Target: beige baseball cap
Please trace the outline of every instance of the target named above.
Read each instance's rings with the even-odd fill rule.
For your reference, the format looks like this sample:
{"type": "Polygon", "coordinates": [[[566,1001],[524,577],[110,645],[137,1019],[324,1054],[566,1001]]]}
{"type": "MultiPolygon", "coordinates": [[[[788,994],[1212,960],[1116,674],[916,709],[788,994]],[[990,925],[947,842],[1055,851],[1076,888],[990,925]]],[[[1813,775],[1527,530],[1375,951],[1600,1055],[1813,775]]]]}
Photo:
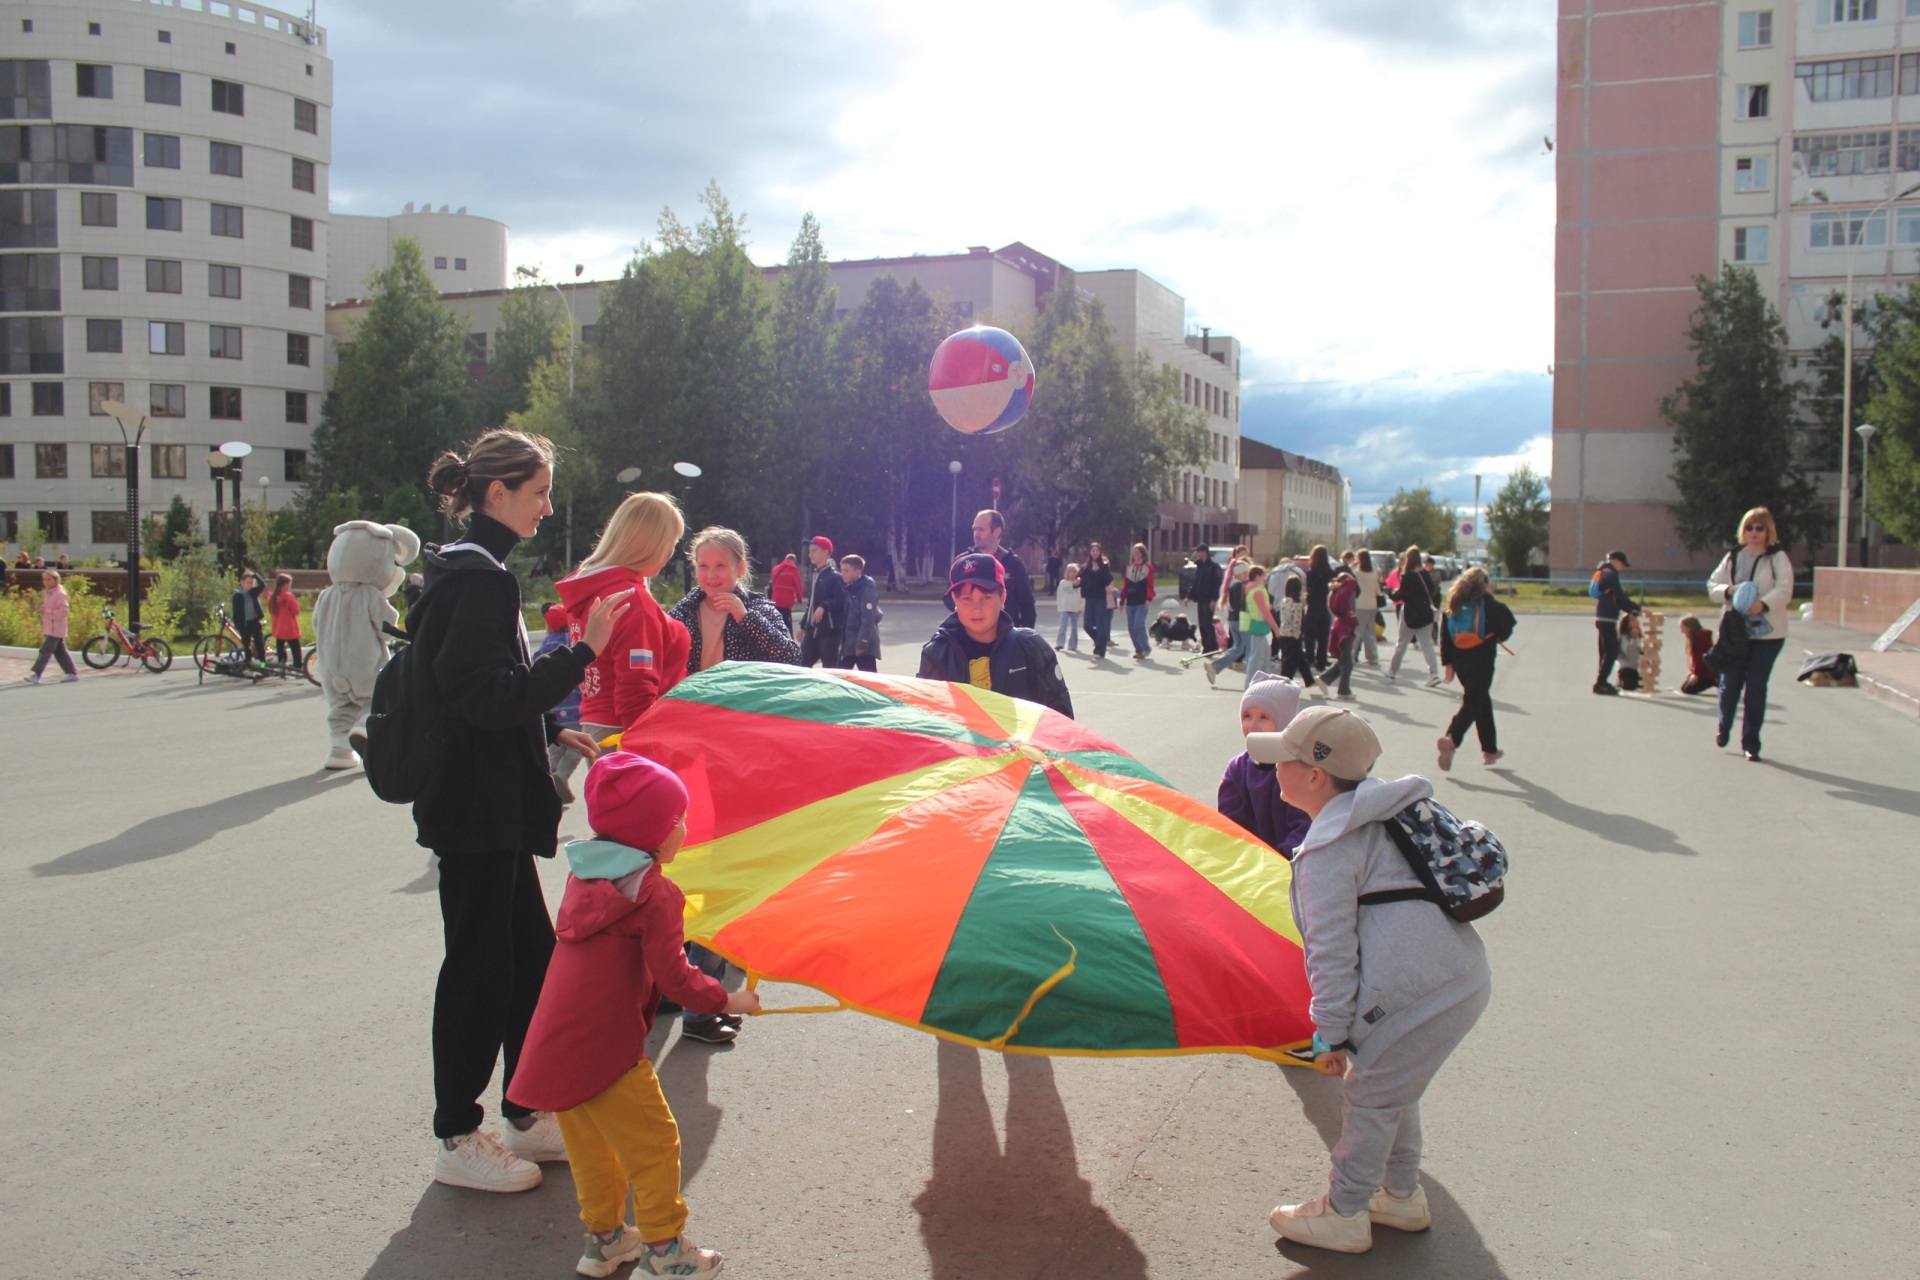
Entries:
{"type": "Polygon", "coordinates": [[[1255,762],[1269,765],[1291,760],[1318,767],[1335,777],[1347,781],[1358,781],[1366,777],[1381,754],[1381,744],[1371,727],[1351,710],[1320,706],[1300,710],[1282,732],[1249,734],[1246,739],[1247,752],[1255,762]]]}

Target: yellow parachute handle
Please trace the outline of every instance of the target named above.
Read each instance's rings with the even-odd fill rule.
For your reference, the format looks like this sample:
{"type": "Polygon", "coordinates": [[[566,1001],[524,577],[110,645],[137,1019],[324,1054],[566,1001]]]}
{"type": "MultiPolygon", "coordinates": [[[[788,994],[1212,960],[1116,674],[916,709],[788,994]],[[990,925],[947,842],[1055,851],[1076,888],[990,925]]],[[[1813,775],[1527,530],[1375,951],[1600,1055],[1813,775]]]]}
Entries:
{"type": "MultiPolygon", "coordinates": [[[[823,1013],[834,1013],[848,1010],[851,1006],[843,1001],[834,1005],[799,1006],[776,1008],[763,1008],[756,1011],[754,1016],[778,1014],[823,1013]]],[[[760,979],[760,975],[748,969],[746,987],[750,991],[756,990],[760,979]]]]}
{"type": "Polygon", "coordinates": [[[623,735],[621,732],[616,732],[600,740],[597,744],[600,748],[611,750],[620,748],[623,735]]]}
{"type": "Polygon", "coordinates": [[[1053,932],[1069,949],[1068,962],[1044,981],[1034,990],[1015,1019],[1002,1034],[992,1040],[986,1042],[985,1047],[996,1050],[1002,1050],[1023,1021],[1046,994],[1076,970],[1077,948],[1059,932],[1057,928],[1049,925],[1053,932]]]}

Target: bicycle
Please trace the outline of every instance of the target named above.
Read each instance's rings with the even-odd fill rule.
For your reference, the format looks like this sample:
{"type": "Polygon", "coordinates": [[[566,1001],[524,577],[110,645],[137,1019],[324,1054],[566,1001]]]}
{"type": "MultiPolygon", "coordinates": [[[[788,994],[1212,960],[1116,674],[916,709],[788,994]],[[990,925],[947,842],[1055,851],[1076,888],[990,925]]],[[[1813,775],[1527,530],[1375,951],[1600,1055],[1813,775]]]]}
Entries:
{"type": "Polygon", "coordinates": [[[147,630],[150,624],[134,623],[130,629],[118,623],[112,610],[107,608],[103,613],[106,630],[88,641],[82,648],[82,660],[92,669],[104,669],[116,665],[124,656],[130,662],[136,659],[150,671],[157,674],[167,671],[174,658],[169,642],[157,636],[142,636],[137,634],[147,630]]]}
{"type": "Polygon", "coordinates": [[[298,674],[317,687],[320,683],[316,668],[317,646],[307,651],[299,665],[277,661],[253,661],[240,634],[231,621],[225,609],[217,607],[214,614],[221,630],[196,640],[194,658],[202,683],[207,673],[244,678],[257,682],[270,676],[284,679],[298,674]]]}

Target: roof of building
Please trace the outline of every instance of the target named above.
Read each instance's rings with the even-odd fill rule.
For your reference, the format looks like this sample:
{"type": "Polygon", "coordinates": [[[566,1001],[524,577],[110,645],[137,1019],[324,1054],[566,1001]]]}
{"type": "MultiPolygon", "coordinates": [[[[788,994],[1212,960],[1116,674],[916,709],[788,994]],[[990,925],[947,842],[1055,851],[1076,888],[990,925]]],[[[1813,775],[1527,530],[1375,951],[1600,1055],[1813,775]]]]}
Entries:
{"type": "Polygon", "coordinates": [[[1240,443],[1240,465],[1242,470],[1255,469],[1285,470],[1310,475],[1338,483],[1341,477],[1337,467],[1268,444],[1243,434],[1240,443]]]}

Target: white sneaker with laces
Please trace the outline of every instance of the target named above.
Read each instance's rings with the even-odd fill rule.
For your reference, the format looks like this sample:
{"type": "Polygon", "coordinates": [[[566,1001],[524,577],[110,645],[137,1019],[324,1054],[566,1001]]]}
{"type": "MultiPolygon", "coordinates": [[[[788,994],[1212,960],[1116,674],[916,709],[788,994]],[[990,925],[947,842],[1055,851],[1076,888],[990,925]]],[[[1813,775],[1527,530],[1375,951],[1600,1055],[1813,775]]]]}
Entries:
{"type": "Polygon", "coordinates": [[[611,1276],[620,1266],[646,1252],[647,1246],[637,1229],[630,1225],[623,1224],[615,1241],[607,1243],[591,1232],[587,1233],[585,1249],[576,1266],[577,1273],[593,1277],[611,1276]]]}
{"type": "Polygon", "coordinates": [[[1406,1197],[1397,1196],[1382,1188],[1376,1191],[1370,1201],[1368,1213],[1372,1223],[1408,1232],[1424,1231],[1431,1227],[1432,1219],[1424,1186],[1416,1185],[1415,1190],[1406,1197]]]}
{"type": "Polygon", "coordinates": [[[509,1154],[491,1134],[476,1131],[437,1143],[434,1180],[447,1185],[491,1192],[515,1192],[529,1190],[541,1184],[542,1176],[539,1166],[509,1154]]]}
{"type": "Polygon", "coordinates": [[[701,1248],[683,1233],[676,1240],[668,1252],[660,1254],[647,1245],[637,1256],[634,1271],[635,1275],[704,1277],[716,1275],[724,1266],[724,1257],[719,1252],[701,1248]]]}
{"type": "Polygon", "coordinates": [[[1371,1249],[1373,1241],[1369,1211],[1342,1216],[1332,1209],[1329,1195],[1324,1194],[1314,1200],[1302,1204],[1278,1206],[1270,1216],[1270,1226],[1284,1239],[1311,1246],[1346,1253],[1364,1253],[1371,1249]]]}
{"type": "Polygon", "coordinates": [[[533,1117],[534,1123],[522,1131],[511,1118],[503,1123],[501,1144],[507,1152],[521,1160],[537,1164],[547,1162],[566,1162],[568,1158],[563,1135],[552,1112],[534,1112],[533,1117]]]}

